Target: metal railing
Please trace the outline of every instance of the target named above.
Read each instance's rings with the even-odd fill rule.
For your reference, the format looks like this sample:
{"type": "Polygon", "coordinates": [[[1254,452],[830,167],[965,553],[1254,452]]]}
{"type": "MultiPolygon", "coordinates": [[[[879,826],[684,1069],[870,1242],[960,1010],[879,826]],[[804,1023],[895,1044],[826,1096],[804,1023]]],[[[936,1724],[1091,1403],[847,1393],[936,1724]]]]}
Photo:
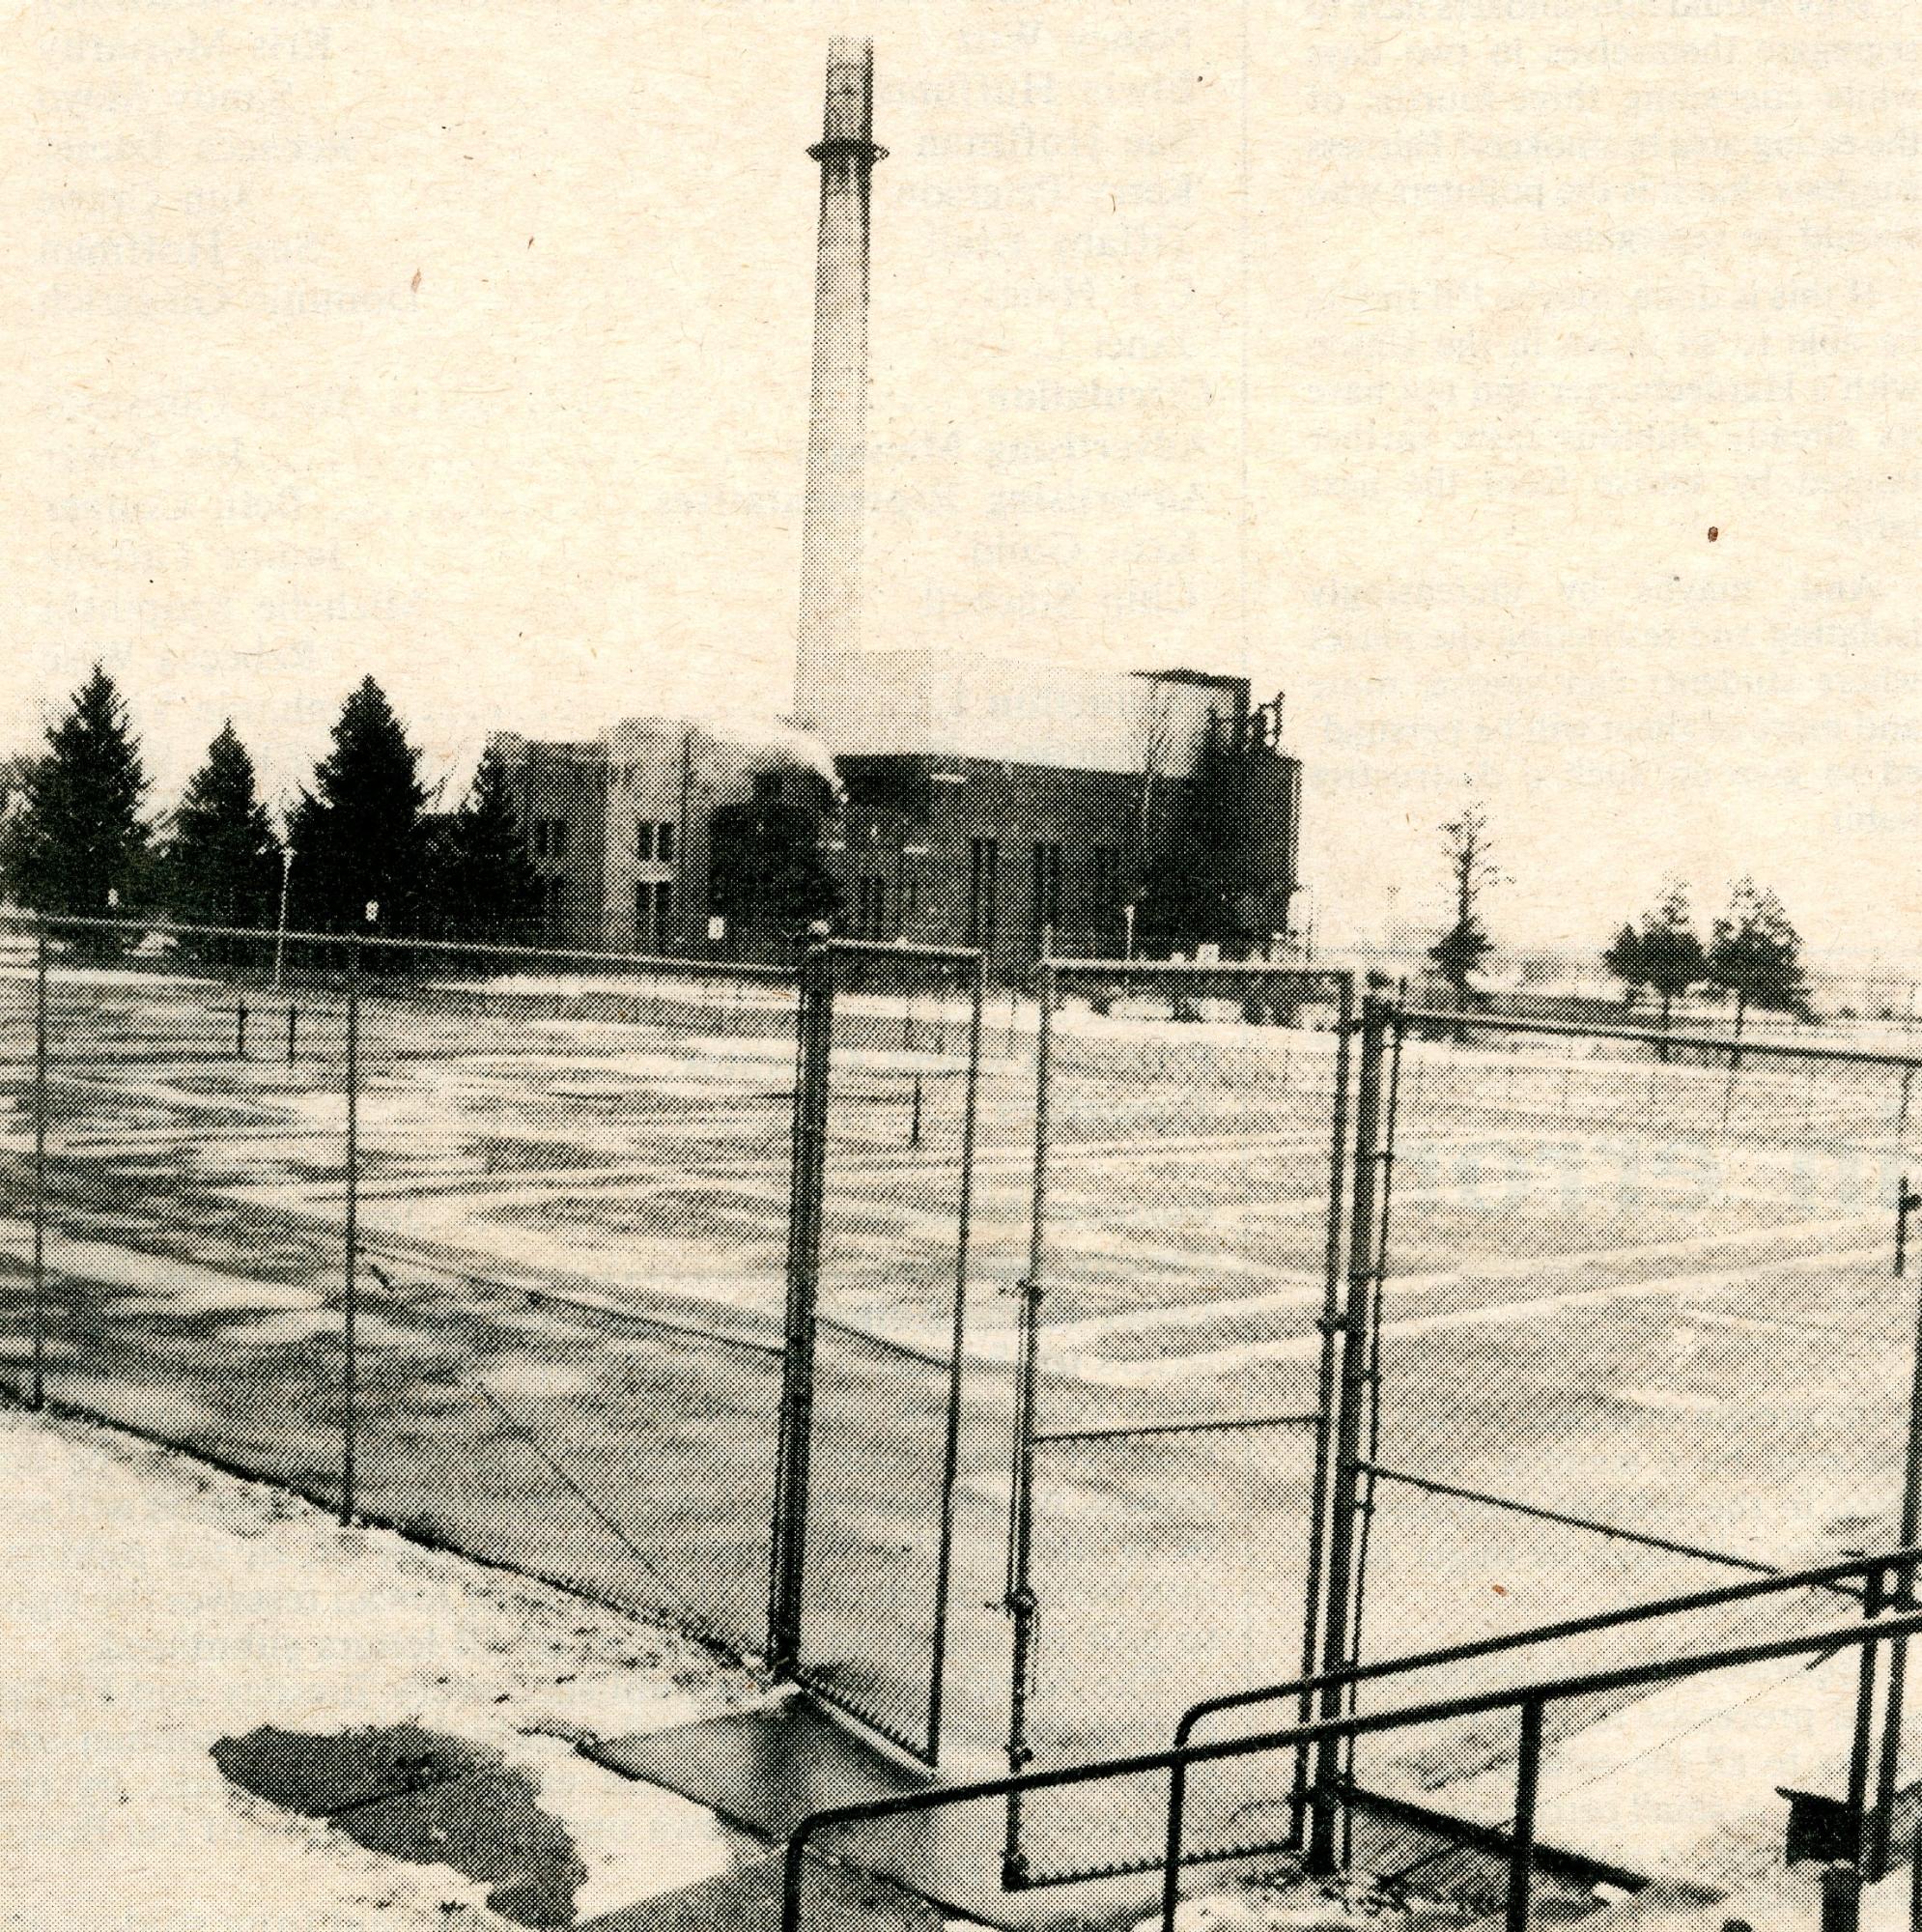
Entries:
{"type": "MultiPolygon", "coordinates": [[[[1495,1657],[1525,1649],[1805,1590],[1822,1590],[1861,1603],[1867,1594],[1847,1579],[1892,1569],[1901,1573],[1922,1562],[1922,1544],[1864,1557],[1856,1556],[1792,1571],[1770,1570],[1754,1579],[1661,1598],[1477,1639],[1217,1694],[1195,1701],[1181,1715],[1173,1737],[1173,1748],[1186,1748],[1198,1727],[1208,1718],[1272,1703],[1296,1702],[1301,1722],[1311,1721],[1318,1695],[1334,1688],[1348,1695],[1361,1684],[1495,1657]]],[[[1306,1747],[1294,1785],[1292,1835],[1283,1844],[1241,1844],[1188,1855],[1184,1862],[1197,1863],[1303,1846],[1311,1797],[1306,1747]]],[[[1146,1857],[1106,1867],[1101,1877],[1121,1877],[1155,1869],[1160,1859],[1146,1857]]],[[[1885,1747],[1882,1770],[1887,1783],[1877,1801],[1884,1810],[1893,1793],[1895,1759],[1885,1747]]],[[[1025,1878],[1020,1889],[1036,1889],[1091,1876],[1082,1872],[1065,1879],[1025,1878]]],[[[1864,1734],[1855,1738],[1852,1756],[1865,1761],[1871,1741],[1864,1734]]],[[[1330,1807],[1341,1801],[1340,1784],[1327,1795],[1330,1807]]]]}
{"type": "MultiPolygon", "coordinates": [[[[1338,1750],[1346,1740],[1512,1710],[1518,1714],[1513,1804],[1506,1828],[1477,1828],[1478,1836],[1500,1845],[1507,1867],[1505,1913],[1507,1932],[1530,1932],[1545,1713],[1558,1702],[1647,1689],[1783,1659],[1860,1652],[1864,1701],[1872,1701],[1880,1646],[1902,1648],[1922,1633],[1922,1610],[1880,1616],[1881,1577],[1892,1569],[1904,1574],[1896,1594],[1906,1598],[1918,1552],[1909,1548],[1730,1589],[1746,1595],[1855,1574],[1867,1575],[1870,1619],[1777,1638],[1735,1644],[1629,1666],[1567,1675],[1371,1713],[1350,1713],[1247,1736],[1039,1771],[952,1784],[926,1791],[823,1809],[802,1820],[788,1839],[784,1859],[781,1932],[803,1932],[806,1861],[823,1834],[993,1800],[1010,1800],[1072,1786],[1157,1775],[1169,1777],[1162,1857],[1141,1870],[1161,1870],[1158,1920],[1164,1932],[1173,1932],[1183,1868],[1185,1809],[1189,1773],[1196,1767],[1328,1746],[1338,1750]]],[[[1851,1772],[1858,1835],[1857,1876],[1886,1864],[1886,1845],[1878,1846],[1851,1772]]],[[[860,1860],[843,1851],[816,1855],[860,1867],[860,1860]]],[[[1405,1660],[1370,1670],[1370,1675],[1415,1667],[1405,1660]]],[[[1450,1655],[1485,1654],[1485,1646],[1458,1646],[1450,1655]]],[[[1303,1687],[1291,1685],[1266,1694],[1293,1695],[1303,1687]]],[[[1637,1606],[1651,1616],[1671,1605],[1637,1606]]]]}

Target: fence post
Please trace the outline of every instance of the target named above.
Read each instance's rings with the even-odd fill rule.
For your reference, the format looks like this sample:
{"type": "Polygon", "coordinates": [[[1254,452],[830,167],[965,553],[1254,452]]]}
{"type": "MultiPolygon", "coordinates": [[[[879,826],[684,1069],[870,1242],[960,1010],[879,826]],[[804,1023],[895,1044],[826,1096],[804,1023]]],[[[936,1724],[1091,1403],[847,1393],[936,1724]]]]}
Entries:
{"type": "Polygon", "coordinates": [[[246,1058],[246,1032],[248,1009],[243,997],[237,996],[237,1020],[236,1058],[246,1058]]]}
{"type": "Polygon", "coordinates": [[[786,1275],[787,1298],[778,1429],[775,1518],[772,1530],[768,1656],[771,1670],[789,1675],[798,1667],[805,1567],[808,1477],[833,1020],[833,952],[827,944],[809,949],[803,967],[797,1021],[797,1065],[786,1275]]]}
{"type": "MultiPolygon", "coordinates": [[[[1371,989],[1363,998],[1353,1165],[1353,1204],[1348,1229],[1346,1285],[1340,1320],[1341,1347],[1327,1561],[1327,1577],[1322,1673],[1340,1673],[1350,1665],[1349,1623],[1354,1592],[1362,1429],[1367,1398],[1368,1331],[1375,1260],[1374,1208],[1379,1170],[1383,1058],[1390,1007],[1371,976],[1371,989]]],[[[1343,1740],[1329,1736],[1317,1745],[1308,1871],[1316,1876],[1332,1875],[1340,1865],[1337,1843],[1343,1765],[1343,1740]]],[[[1343,1716],[1347,1687],[1336,1680],[1321,1690],[1321,1718],[1333,1721],[1343,1716]]]]}
{"type": "Polygon", "coordinates": [[[352,1523],[354,1512],[357,1374],[355,1328],[357,1280],[358,1083],[358,1018],[360,946],[357,936],[349,938],[346,984],[346,1190],[344,1236],[342,1482],[340,1516],[343,1524],[352,1523]]]}
{"type": "Polygon", "coordinates": [[[290,1066],[296,1063],[297,1049],[297,1008],[290,1004],[287,1018],[287,1062],[290,1066]]]}
{"type": "MultiPolygon", "coordinates": [[[[1311,1493],[1301,1670],[1303,1680],[1316,1675],[1320,1664],[1319,1640],[1332,1454],[1345,1211],[1348,1110],[1355,1007],[1353,975],[1341,977],[1333,1081],[1329,1198],[1325,1232],[1324,1283],[1314,1470],[1311,1493]]],[[[1291,1805],[1292,1840],[1299,1847],[1306,1830],[1311,1747],[1297,1747],[1291,1805]]],[[[1304,1690],[1298,1703],[1298,1718],[1304,1725],[1314,1719],[1314,1692],[1304,1690]]]]}
{"type": "MultiPolygon", "coordinates": [[[[985,961],[977,954],[974,977],[974,1010],[964,1089],[960,1177],[958,1185],[954,1311],[947,1390],[947,1409],[940,1510],[940,1531],[928,1731],[930,1758],[938,1764],[947,1640],[947,1608],[959,1468],[967,1299],[971,1260],[974,1177],[985,961]]],[[[917,1077],[916,1139],[919,1144],[920,1092],[917,1077]]]]}
{"type": "MultiPolygon", "coordinates": [[[[1890,1867],[1906,1690],[1907,1638],[1891,1639],[1884,1719],[1877,1775],[1877,1791],[1867,1870],[1872,1881],[1885,1877],[1890,1867]]],[[[1898,1548],[1912,1548],[1922,1531],[1922,1300],[1918,1300],[1918,1314],[1913,1354],[1905,1475],[1897,1536],[1898,1548]]],[[[1916,1608],[1915,1564],[1909,1561],[1898,1566],[1895,1582],[1895,1606],[1899,1612],[1916,1608]]]]}
{"type": "Polygon", "coordinates": [[[1843,1861],[1824,1866],[1820,1876],[1821,1895],[1820,1932],[1856,1932],[1859,1924],[1862,1874],[1852,1865],[1843,1861]]]}
{"type": "Polygon", "coordinates": [[[45,1179],[47,1122],[47,1077],[48,940],[43,917],[37,917],[37,938],[34,1101],[33,1288],[31,1406],[37,1410],[43,1407],[46,1325],[45,1286],[45,1179]]]}
{"type": "MultiPolygon", "coordinates": [[[[1879,1646],[1872,1641],[1859,1645],[1857,1695],[1848,1779],[1847,1803],[1852,1825],[1854,1847],[1853,1866],[1858,1875],[1867,1865],[1873,1836],[1868,1813],[1869,1788],[1879,1655],[1879,1646]]],[[[1864,1577],[1863,1606],[1865,1617],[1873,1622],[1884,1608],[1885,1576],[1880,1566],[1869,1568],[1864,1577]]]]}
{"type": "MultiPolygon", "coordinates": [[[[1018,1776],[1032,1760],[1028,1722],[1034,1662],[1038,1599],[1032,1585],[1032,1492],[1051,1148],[1050,1131],[1053,1023],[1056,1001],[1056,970],[1050,958],[1039,962],[1034,1143],[1029,1266],[1017,1292],[1021,1295],[1014,1409],[1008,1564],[1004,1607],[1013,1624],[1007,1757],[1010,1774],[1018,1776]]],[[[1003,1854],[1003,1884],[1007,1890],[1022,1889],[1030,1869],[1021,1842],[1022,1807],[1019,1794],[1008,1795],[1003,1854]]]]}
{"type": "Polygon", "coordinates": [[[1511,1836],[1506,1932],[1529,1932],[1532,1914],[1532,1870],[1534,1855],[1536,1815],[1541,1753],[1544,1707],[1540,1698],[1531,1698],[1521,1706],[1515,1804],[1511,1836]]]}

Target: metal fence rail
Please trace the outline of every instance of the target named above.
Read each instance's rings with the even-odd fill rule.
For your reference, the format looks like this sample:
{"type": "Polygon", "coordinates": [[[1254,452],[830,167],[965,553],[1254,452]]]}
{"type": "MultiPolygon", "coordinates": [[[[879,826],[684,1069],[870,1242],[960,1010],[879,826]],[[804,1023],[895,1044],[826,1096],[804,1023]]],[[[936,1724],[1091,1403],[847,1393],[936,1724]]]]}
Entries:
{"type": "MultiPolygon", "coordinates": [[[[1550,1711],[1572,1701],[1631,1698],[1657,1687],[1778,1660],[1856,1655],[1861,1687],[1852,1762],[1866,1766],[1871,1754],[1861,1739],[1893,1735],[1901,1715],[1901,1684],[1884,1695],[1880,1720],[1874,1716],[1881,1650],[1899,1655],[1922,1629],[1922,1612],[1878,1613],[1888,1596],[1903,1598],[1914,1552],[1904,1549],[1819,1573],[1831,1581],[1851,1572],[1865,1576],[1868,1619],[1762,1640],[1718,1644],[1621,1667],[1578,1672],[1204,1743],[948,1785],[920,1793],[825,1809],[804,1820],[789,1837],[784,1865],[781,1932],[801,1932],[809,1922],[810,1880],[840,1870],[881,1876],[947,1909],[979,1909],[994,1893],[991,1879],[956,1901],[954,1880],[969,1874],[944,1851],[936,1823],[942,1813],[952,1817],[951,1848],[961,1857],[978,1834],[966,1829],[969,1812],[1091,1785],[1154,1779],[1162,1789],[1159,1856],[1142,1869],[1160,1875],[1154,1902],[1163,1932],[1174,1932],[1184,1871],[1197,1862],[1188,1841],[1190,1789],[1198,1772],[1277,1755],[1343,1754],[1346,1742],[1515,1712],[1513,1801],[1502,1827],[1462,1827],[1461,1837],[1499,1859],[1504,1878],[1495,1901],[1510,1932],[1530,1932],[1540,1874],[1559,1861],[1537,1842],[1538,1803],[1550,1711]]],[[[1835,1925],[1852,1928],[1854,1896],[1862,1881],[1886,1872],[1891,1851],[1864,1787],[1851,1793],[1855,1859],[1837,1875],[1835,1925]]],[[[1796,1586],[1787,1577],[1760,1588],[1796,1586]]]]}

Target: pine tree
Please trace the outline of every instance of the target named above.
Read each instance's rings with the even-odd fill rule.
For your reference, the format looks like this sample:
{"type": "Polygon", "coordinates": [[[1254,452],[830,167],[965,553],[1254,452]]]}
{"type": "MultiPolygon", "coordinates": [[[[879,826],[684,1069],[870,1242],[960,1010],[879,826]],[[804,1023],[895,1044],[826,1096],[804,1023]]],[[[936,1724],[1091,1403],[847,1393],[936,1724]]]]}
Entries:
{"type": "MultiPolygon", "coordinates": [[[[1671,882],[1656,904],[1643,915],[1639,926],[1625,923],[1602,957],[1603,966],[1625,983],[1630,1005],[1645,987],[1654,992],[1660,1003],[1660,1024],[1666,1034],[1675,1001],[1709,975],[1708,956],[1693,925],[1686,886],[1671,882]]],[[[1659,1046],[1660,1055],[1665,1061],[1669,1052],[1665,1041],[1659,1046]]]]}
{"type": "Polygon", "coordinates": [[[427,853],[421,814],[427,796],[417,778],[418,756],[380,687],[370,676],[347,699],[332,733],[332,752],[317,765],[313,789],[304,792],[291,819],[292,896],[298,909],[297,923],[327,931],[366,931],[365,908],[371,903],[379,909],[375,931],[410,933],[422,911],[427,853]]]}
{"type": "Polygon", "coordinates": [[[1707,978],[1735,995],[1737,1002],[1736,1029],[1738,1034],[1749,1007],[1808,1017],[1808,990],[1800,963],[1802,942],[1776,895],[1744,877],[1734,886],[1729,910],[1716,920],[1707,958],[1707,978]]]}
{"type": "MultiPolygon", "coordinates": [[[[1644,979],[1660,999],[1660,1019],[1664,1033],[1669,1026],[1674,1002],[1706,977],[1710,968],[1705,949],[1694,929],[1686,889],[1679,883],[1669,887],[1656,906],[1645,916],[1638,935],[1644,979]]],[[[1661,1057],[1668,1057],[1665,1043],[1661,1057]]]]}
{"type": "Polygon", "coordinates": [[[1625,1005],[1632,1007],[1649,982],[1642,955],[1641,937],[1632,923],[1625,923],[1601,956],[1600,962],[1606,972],[1624,983],[1625,1005]]]}
{"type": "MultiPolygon", "coordinates": [[[[258,798],[255,766],[229,720],[210,745],[206,761],[191,779],[172,817],[160,854],[159,883],[168,911],[176,921],[192,925],[267,927],[276,921],[281,851],[269,812],[258,798]]],[[[229,949],[215,942],[199,950],[225,958],[229,949]]]]}
{"type": "Polygon", "coordinates": [[[442,827],[435,870],[434,899],[437,923],[449,935],[502,943],[524,937],[540,915],[541,884],[527,854],[524,832],[516,810],[504,761],[491,745],[481,757],[466,801],[442,827]]]}
{"type": "MultiPolygon", "coordinates": [[[[47,752],[33,769],[9,846],[12,886],[23,902],[48,914],[101,918],[137,909],[150,884],[150,829],[140,814],[149,783],[124,703],[113,681],[99,664],[73,696],[68,714],[47,732],[47,752]]],[[[96,956],[115,950],[111,939],[98,936],[78,949],[96,956]]]]}

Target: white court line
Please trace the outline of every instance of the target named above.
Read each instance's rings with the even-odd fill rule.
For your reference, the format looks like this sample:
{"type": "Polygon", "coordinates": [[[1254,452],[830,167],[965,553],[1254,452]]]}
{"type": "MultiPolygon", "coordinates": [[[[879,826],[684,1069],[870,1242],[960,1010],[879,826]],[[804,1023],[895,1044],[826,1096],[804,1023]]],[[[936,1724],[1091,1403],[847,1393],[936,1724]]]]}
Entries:
{"type": "MultiPolygon", "coordinates": [[[[1573,1310],[1635,1299],[1659,1299],[1693,1293],[1719,1293],[1786,1272],[1806,1273],[1886,1263],[1884,1249],[1878,1248],[1776,1261],[1746,1269],[1718,1271],[1579,1291],[1430,1316],[1407,1318],[1382,1324],[1383,1338],[1411,1339],[1487,1324],[1517,1326],[1573,1310]]],[[[1190,1355],[1120,1363],[1087,1357],[1050,1362],[1050,1372],[1090,1384],[1115,1387],[1152,1387],[1214,1376],[1256,1363],[1309,1359],[1320,1352],[1321,1337],[1310,1333],[1190,1355]]]]}

